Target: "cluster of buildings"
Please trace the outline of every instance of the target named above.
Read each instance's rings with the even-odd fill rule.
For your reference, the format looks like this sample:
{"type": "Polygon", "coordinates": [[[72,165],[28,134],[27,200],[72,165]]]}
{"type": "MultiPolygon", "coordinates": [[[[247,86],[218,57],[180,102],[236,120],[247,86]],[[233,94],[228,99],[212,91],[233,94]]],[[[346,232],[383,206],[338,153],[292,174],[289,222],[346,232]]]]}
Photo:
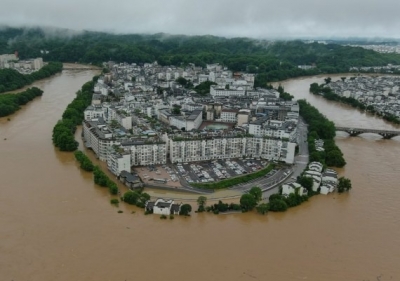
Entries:
{"type": "Polygon", "coordinates": [[[394,73],[400,71],[400,65],[395,65],[389,64],[385,66],[378,66],[360,67],[350,67],[349,71],[352,72],[366,72],[385,73],[394,73]]]}
{"type": "Polygon", "coordinates": [[[375,44],[371,45],[350,45],[348,46],[355,47],[360,47],[366,49],[375,51],[381,53],[400,53],[400,46],[398,45],[380,45],[375,44]]]}
{"type": "Polygon", "coordinates": [[[400,117],[400,78],[396,76],[391,76],[369,77],[359,76],[349,79],[339,80],[335,82],[331,82],[328,86],[337,94],[340,96],[351,97],[361,102],[366,106],[373,106],[374,110],[382,114],[391,114],[400,117]]]}
{"type": "MultiPolygon", "coordinates": [[[[99,78],[95,86],[91,105],[84,111],[83,134],[85,145],[93,150],[99,159],[106,162],[109,169],[119,177],[124,170],[130,172],[130,167],[135,166],[162,165],[169,163],[182,163],[235,158],[256,158],[294,163],[299,107],[295,102],[286,102],[279,99],[279,94],[276,90],[254,89],[254,75],[245,73],[234,73],[217,64],[209,65],[203,68],[191,64],[186,67],[160,66],[156,63],[140,65],[123,63],[119,64],[110,62],[105,64],[110,71],[99,78]],[[198,94],[193,88],[206,81],[215,82],[210,87],[210,95],[198,94]],[[183,78],[191,83],[192,87],[183,87],[178,78],[183,78]]],[[[124,179],[128,176],[123,172],[124,179]]]]}
{"type": "Polygon", "coordinates": [[[43,60],[42,58],[31,59],[27,60],[19,60],[18,56],[18,52],[14,54],[4,54],[0,55],[0,69],[14,69],[23,74],[29,74],[36,71],[40,70],[44,65],[43,60]]]}
{"type": "MultiPolygon", "coordinates": [[[[303,175],[303,176],[307,177],[312,178],[313,182],[312,190],[315,192],[319,192],[325,195],[332,192],[336,189],[338,182],[338,177],[337,172],[331,169],[326,169],[323,172],[323,165],[319,162],[311,162],[308,166],[303,175]]],[[[287,197],[292,193],[296,193],[300,195],[307,195],[308,190],[299,184],[299,183],[293,182],[282,185],[282,195],[287,197]]]]}

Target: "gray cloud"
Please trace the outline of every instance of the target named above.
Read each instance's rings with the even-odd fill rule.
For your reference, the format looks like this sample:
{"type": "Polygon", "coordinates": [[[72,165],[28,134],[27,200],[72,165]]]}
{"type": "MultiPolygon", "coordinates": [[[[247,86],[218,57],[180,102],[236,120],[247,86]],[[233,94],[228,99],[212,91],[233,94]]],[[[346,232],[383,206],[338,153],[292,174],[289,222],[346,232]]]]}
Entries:
{"type": "Polygon", "coordinates": [[[225,36],[240,36],[264,38],[309,37],[383,37],[400,38],[400,19],[398,15],[400,8],[400,0],[338,0],[334,1],[314,0],[282,0],[278,1],[264,0],[249,0],[245,1],[231,0],[204,0],[200,1],[184,0],[148,0],[144,1],[130,0],[99,1],[89,0],[70,0],[66,1],[58,0],[2,0],[0,11],[0,24],[27,26],[31,25],[50,26],[82,30],[110,31],[120,33],[153,33],[162,32],[174,34],[209,34],[225,36]]]}

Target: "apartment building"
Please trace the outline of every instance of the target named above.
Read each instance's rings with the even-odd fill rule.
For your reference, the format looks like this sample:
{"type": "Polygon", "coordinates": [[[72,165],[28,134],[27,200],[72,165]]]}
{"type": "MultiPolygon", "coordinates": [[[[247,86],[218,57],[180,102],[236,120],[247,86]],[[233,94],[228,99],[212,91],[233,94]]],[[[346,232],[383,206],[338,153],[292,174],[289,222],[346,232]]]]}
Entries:
{"type": "Polygon", "coordinates": [[[215,85],[211,85],[213,86],[210,86],[210,92],[211,96],[215,97],[218,96],[245,96],[245,90],[239,87],[240,88],[234,89],[227,89],[219,87],[215,85]]]}
{"type": "Polygon", "coordinates": [[[123,170],[124,171],[130,172],[131,170],[131,156],[129,152],[128,150],[128,152],[124,152],[120,153],[116,152],[110,152],[107,156],[107,167],[114,175],[119,176],[123,170]]]}
{"type": "Polygon", "coordinates": [[[237,115],[239,111],[240,110],[234,109],[222,109],[221,113],[221,117],[220,118],[222,122],[237,123],[237,115]]]}
{"type": "Polygon", "coordinates": [[[296,134],[297,128],[294,122],[287,121],[271,120],[267,118],[261,118],[256,120],[249,123],[248,130],[249,134],[257,136],[265,136],[273,138],[285,139],[294,140],[296,134]]]}
{"type": "Polygon", "coordinates": [[[109,148],[114,145],[118,145],[121,143],[113,137],[113,133],[109,130],[105,122],[101,119],[97,120],[87,121],[88,120],[83,121],[83,135],[85,146],[92,149],[101,161],[107,161],[107,156],[109,152],[109,148]]]}
{"type": "Polygon", "coordinates": [[[256,137],[228,136],[222,136],[220,137],[208,137],[195,139],[171,137],[169,144],[170,154],[170,159],[172,163],[184,162],[203,161],[232,158],[247,157],[262,158],[272,160],[292,161],[286,163],[293,163],[294,159],[294,150],[295,144],[289,144],[280,140],[256,137]],[[289,147],[294,149],[286,149],[289,147]]]}
{"type": "Polygon", "coordinates": [[[149,141],[137,140],[133,140],[135,141],[130,141],[122,142],[121,145],[126,151],[126,149],[130,150],[131,164],[133,166],[140,166],[153,165],[166,164],[167,158],[167,144],[163,142],[149,141]]]}

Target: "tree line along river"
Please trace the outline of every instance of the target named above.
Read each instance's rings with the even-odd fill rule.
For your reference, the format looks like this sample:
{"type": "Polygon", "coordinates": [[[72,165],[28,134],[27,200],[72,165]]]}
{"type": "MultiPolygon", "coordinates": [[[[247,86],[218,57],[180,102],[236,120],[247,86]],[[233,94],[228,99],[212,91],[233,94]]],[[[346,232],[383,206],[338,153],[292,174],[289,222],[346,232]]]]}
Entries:
{"type": "MultiPolygon", "coordinates": [[[[228,215],[194,214],[192,218],[177,217],[173,220],[160,220],[158,216],[147,216],[134,207],[123,204],[118,208],[125,212],[119,215],[116,208],[110,205],[108,191],[94,186],[91,175],[80,170],[71,153],[62,153],[53,148],[51,137],[52,128],[77,90],[98,73],[93,70],[65,70],[60,74],[33,84],[45,93],[9,118],[0,118],[0,224],[0,279],[8,281],[99,280],[195,280],[328,280],[400,280],[400,215],[397,210],[399,201],[400,139],[384,140],[374,134],[351,138],[341,133],[335,138],[348,163],[339,173],[352,179],[353,188],[350,193],[315,196],[308,202],[285,213],[269,213],[266,217],[253,213],[228,215]]],[[[321,83],[324,77],[308,77],[281,82],[285,90],[298,98],[305,98],[339,126],[393,128],[390,124],[342,105],[330,103],[322,98],[308,93],[309,85],[313,82],[321,83]]]]}

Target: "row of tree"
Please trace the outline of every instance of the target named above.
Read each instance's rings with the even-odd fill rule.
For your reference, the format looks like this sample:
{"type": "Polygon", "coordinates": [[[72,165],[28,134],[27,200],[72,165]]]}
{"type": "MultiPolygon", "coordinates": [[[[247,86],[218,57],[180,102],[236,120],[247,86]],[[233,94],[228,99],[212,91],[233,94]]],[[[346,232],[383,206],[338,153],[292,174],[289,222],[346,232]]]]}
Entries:
{"type": "Polygon", "coordinates": [[[74,155],[76,159],[80,164],[80,168],[86,171],[92,172],[94,170],[94,166],[92,162],[82,151],[78,150],[74,152],[74,155]]]}
{"type": "Polygon", "coordinates": [[[0,117],[9,116],[21,108],[19,107],[26,104],[30,101],[37,97],[42,95],[43,91],[38,88],[34,87],[32,87],[22,92],[15,94],[6,94],[0,95],[0,117]]]}
{"type": "Polygon", "coordinates": [[[245,212],[253,210],[258,204],[262,199],[262,190],[258,187],[252,187],[248,193],[242,195],[240,199],[240,204],[231,203],[231,204],[224,203],[220,200],[216,203],[206,207],[207,197],[201,195],[197,200],[198,208],[197,212],[205,212],[203,211],[212,212],[215,214],[231,211],[240,211],[245,212]]]}
{"type": "Polygon", "coordinates": [[[62,119],[58,121],[53,129],[53,133],[52,138],[54,145],[62,151],[75,151],[78,147],[78,143],[79,142],[75,141],[74,134],[76,130],[76,126],[82,123],[84,116],[83,111],[91,104],[92,94],[92,90],[97,77],[94,77],[92,81],[85,83],[80,90],[76,93],[76,97],[74,99],[67,107],[62,116],[62,119]]]}
{"type": "Polygon", "coordinates": [[[308,140],[309,153],[311,162],[314,161],[320,162],[325,165],[333,167],[343,167],[346,163],[344,159],[343,154],[340,149],[335,143],[334,138],[336,134],[335,126],[333,122],[329,120],[314,107],[305,100],[300,100],[298,101],[300,108],[300,114],[305,121],[308,125],[309,132],[307,142],[308,140]],[[324,151],[319,151],[316,149],[315,140],[317,140],[321,138],[324,142],[324,151]]]}
{"type": "Polygon", "coordinates": [[[30,74],[25,75],[20,73],[16,70],[12,69],[0,69],[0,93],[16,90],[33,83],[35,81],[49,77],[57,73],[62,71],[63,65],[59,62],[50,62],[44,66],[39,70],[30,74]]]}
{"type": "Polygon", "coordinates": [[[110,179],[102,170],[99,166],[94,166],[91,160],[81,151],[75,151],[74,155],[76,160],[80,163],[80,168],[84,170],[89,172],[93,172],[93,177],[94,183],[102,187],[107,187],[109,190],[110,194],[114,195],[118,194],[119,189],[118,188],[117,184],[110,179]]]}

